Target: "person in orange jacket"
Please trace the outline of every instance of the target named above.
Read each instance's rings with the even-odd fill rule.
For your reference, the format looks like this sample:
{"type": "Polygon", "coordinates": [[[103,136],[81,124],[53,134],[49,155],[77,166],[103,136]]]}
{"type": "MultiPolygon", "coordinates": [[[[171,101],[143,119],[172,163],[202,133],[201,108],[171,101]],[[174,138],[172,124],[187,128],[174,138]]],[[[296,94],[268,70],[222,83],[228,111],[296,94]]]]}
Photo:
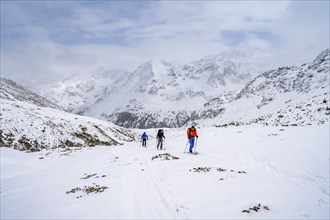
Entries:
{"type": "Polygon", "coordinates": [[[189,140],[190,145],[189,152],[191,153],[194,151],[192,151],[195,144],[195,137],[198,138],[198,136],[196,128],[194,126],[190,126],[192,127],[188,128],[187,132],[187,136],[189,140]]]}

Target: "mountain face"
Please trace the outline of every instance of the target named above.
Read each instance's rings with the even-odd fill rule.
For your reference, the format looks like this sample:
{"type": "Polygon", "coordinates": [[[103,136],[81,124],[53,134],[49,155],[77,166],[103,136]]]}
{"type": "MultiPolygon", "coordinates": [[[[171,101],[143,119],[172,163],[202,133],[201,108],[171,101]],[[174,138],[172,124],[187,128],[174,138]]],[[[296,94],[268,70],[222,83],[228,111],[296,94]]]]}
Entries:
{"type": "Polygon", "coordinates": [[[264,55],[258,51],[247,51],[234,50],[213,56],[206,57],[198,61],[187,63],[168,62],[163,60],[153,60],[140,65],[135,71],[131,73],[121,71],[101,71],[95,75],[85,78],[71,77],[50,87],[44,88],[41,94],[71,112],[107,120],[121,126],[132,128],[171,127],[179,127],[193,120],[214,117],[220,114],[223,110],[222,108],[214,110],[214,106],[220,106],[230,100],[256,76],[267,69],[260,57],[264,55]]]}
{"type": "Polygon", "coordinates": [[[62,148],[69,149],[73,147],[81,147],[101,145],[121,145],[122,143],[135,140],[135,135],[128,130],[122,128],[111,123],[87,117],[76,115],[60,110],[59,107],[8,79],[1,78],[1,86],[0,90],[1,98],[1,111],[0,118],[1,122],[0,137],[0,147],[11,147],[21,150],[30,152],[39,151],[43,149],[47,149],[62,148]]]}
{"type": "Polygon", "coordinates": [[[330,50],[328,49],[318,55],[313,62],[304,64],[299,67],[283,67],[265,72],[254,79],[243,89],[237,95],[227,106],[224,112],[217,119],[220,123],[220,125],[237,124],[243,123],[247,124],[256,123],[268,125],[278,125],[287,126],[292,125],[296,126],[298,125],[323,124],[329,120],[330,110],[329,101],[329,89],[330,57],[330,50]]]}
{"type": "MultiPolygon", "coordinates": [[[[203,123],[208,120],[211,124],[223,124],[241,122],[262,121],[266,123],[277,124],[281,121],[285,124],[297,124],[292,119],[284,123],[285,113],[278,118],[276,112],[286,112],[290,108],[298,108],[302,105],[309,105],[317,99],[328,100],[329,76],[329,49],[320,54],[315,60],[297,67],[292,66],[288,67],[270,68],[272,63],[262,51],[252,51],[232,50],[213,56],[209,56],[197,61],[186,63],[169,62],[162,60],[153,60],[142,64],[132,73],[121,71],[101,71],[89,77],[74,76],[44,89],[42,95],[69,111],[76,113],[110,121],[118,125],[129,128],[179,127],[194,122],[203,123]],[[301,103],[295,103],[299,99],[301,103]]],[[[307,111],[309,116],[296,113],[301,117],[314,118],[306,120],[307,124],[314,122],[327,120],[323,116],[319,119],[315,118],[322,110],[307,111]]],[[[328,109],[323,106],[314,105],[319,109],[328,109]]]]}
{"type": "Polygon", "coordinates": [[[120,88],[128,82],[126,77],[128,73],[126,71],[116,70],[110,70],[108,71],[100,70],[90,77],[85,77],[77,75],[74,75],[65,79],[54,85],[47,85],[38,92],[44,97],[53,102],[58,103],[62,107],[68,111],[74,113],[83,114],[88,111],[92,105],[97,103],[102,102],[114,93],[118,93],[118,88],[120,88]]]}
{"type": "Polygon", "coordinates": [[[307,93],[313,90],[322,89],[328,88],[329,82],[330,50],[328,49],[321,53],[313,62],[304,64],[299,67],[282,67],[275,70],[268,71],[264,73],[257,77],[251,82],[238,94],[237,98],[246,97],[250,95],[256,95],[263,96],[267,91],[267,98],[274,98],[275,94],[282,93],[292,92],[307,93]]]}
{"type": "Polygon", "coordinates": [[[4,99],[13,101],[17,100],[18,101],[22,101],[42,107],[48,107],[63,110],[62,108],[42,97],[25,88],[20,85],[17,84],[13,81],[9,79],[5,78],[0,78],[0,100],[4,99]]]}

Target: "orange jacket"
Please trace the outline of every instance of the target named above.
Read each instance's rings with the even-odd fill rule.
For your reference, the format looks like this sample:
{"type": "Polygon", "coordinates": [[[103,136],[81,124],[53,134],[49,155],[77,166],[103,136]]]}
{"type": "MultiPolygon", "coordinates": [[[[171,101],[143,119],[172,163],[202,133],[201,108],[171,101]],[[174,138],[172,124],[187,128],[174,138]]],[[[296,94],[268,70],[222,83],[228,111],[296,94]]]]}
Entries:
{"type": "Polygon", "coordinates": [[[198,137],[197,132],[197,130],[193,128],[188,128],[187,133],[188,138],[193,137],[198,137]]]}

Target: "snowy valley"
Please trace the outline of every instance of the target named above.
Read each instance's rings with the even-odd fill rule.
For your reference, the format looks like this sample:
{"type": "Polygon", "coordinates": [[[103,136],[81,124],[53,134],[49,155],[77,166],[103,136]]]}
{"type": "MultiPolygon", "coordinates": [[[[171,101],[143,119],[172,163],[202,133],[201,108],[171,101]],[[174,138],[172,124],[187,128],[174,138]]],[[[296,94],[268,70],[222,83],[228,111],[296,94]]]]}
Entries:
{"type": "Polygon", "coordinates": [[[326,49],[310,62],[296,67],[267,67],[261,58],[263,54],[234,51],[204,58],[187,64],[155,60],[142,64],[133,72],[114,70],[101,70],[92,76],[73,76],[52,86],[45,86],[40,92],[41,96],[21,86],[9,79],[1,78],[0,96],[1,108],[0,151],[1,155],[1,219],[329,219],[330,198],[329,183],[329,127],[330,107],[329,92],[330,50],[326,49]],[[199,136],[195,148],[197,155],[187,153],[187,144],[186,130],[192,123],[196,124],[199,136]],[[165,150],[156,150],[156,132],[161,126],[165,131],[165,150]],[[147,147],[141,147],[140,135],[145,130],[149,136],[147,147]]]}
{"type": "MultiPolygon", "coordinates": [[[[32,153],[27,153],[1,147],[1,219],[329,219],[329,125],[317,125],[304,127],[268,127],[260,126],[216,128],[212,127],[200,128],[197,146],[198,155],[183,153],[186,144],[185,129],[165,129],[165,151],[155,150],[155,137],[150,135],[147,148],[141,147],[141,143],[127,143],[118,147],[99,146],[94,148],[72,148],[71,152],[60,148],[32,153]]],[[[151,129],[146,132],[154,136],[157,130],[151,129]]]]}

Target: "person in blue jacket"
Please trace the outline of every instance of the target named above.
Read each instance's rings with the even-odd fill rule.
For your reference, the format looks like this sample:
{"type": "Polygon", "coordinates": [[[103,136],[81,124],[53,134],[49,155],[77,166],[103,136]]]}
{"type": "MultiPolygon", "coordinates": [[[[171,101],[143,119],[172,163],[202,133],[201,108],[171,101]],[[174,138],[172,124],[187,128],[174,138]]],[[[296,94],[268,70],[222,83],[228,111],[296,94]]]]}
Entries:
{"type": "Polygon", "coordinates": [[[142,139],[142,146],[145,147],[146,147],[146,141],[148,140],[148,136],[147,136],[146,132],[144,132],[141,137],[142,139]]]}

